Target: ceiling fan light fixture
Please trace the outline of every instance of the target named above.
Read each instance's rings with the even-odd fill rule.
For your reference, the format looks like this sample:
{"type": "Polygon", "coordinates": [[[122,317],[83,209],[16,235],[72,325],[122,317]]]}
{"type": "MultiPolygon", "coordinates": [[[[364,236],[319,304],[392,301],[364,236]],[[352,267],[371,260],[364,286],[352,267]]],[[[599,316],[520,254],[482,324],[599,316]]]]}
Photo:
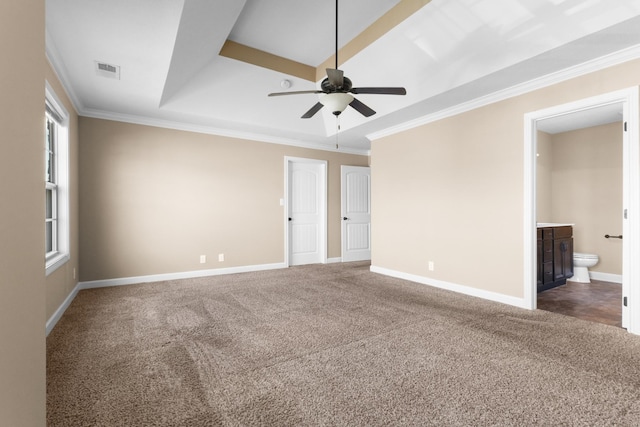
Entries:
{"type": "Polygon", "coordinates": [[[337,92],[327,94],[320,99],[320,103],[326,107],[336,116],[340,115],[353,100],[354,98],[350,93],[344,93],[337,92]]]}

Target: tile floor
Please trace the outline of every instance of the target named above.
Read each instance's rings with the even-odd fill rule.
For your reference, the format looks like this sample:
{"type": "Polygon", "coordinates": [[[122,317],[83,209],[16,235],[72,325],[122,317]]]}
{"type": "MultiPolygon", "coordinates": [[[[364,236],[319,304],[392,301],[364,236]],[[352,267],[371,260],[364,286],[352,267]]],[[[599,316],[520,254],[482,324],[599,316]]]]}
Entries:
{"type": "Polygon", "coordinates": [[[621,327],[621,308],[622,286],[619,284],[601,281],[593,280],[588,284],[568,281],[566,285],[561,286],[539,293],[537,300],[537,308],[583,319],[615,326],[621,327]]]}

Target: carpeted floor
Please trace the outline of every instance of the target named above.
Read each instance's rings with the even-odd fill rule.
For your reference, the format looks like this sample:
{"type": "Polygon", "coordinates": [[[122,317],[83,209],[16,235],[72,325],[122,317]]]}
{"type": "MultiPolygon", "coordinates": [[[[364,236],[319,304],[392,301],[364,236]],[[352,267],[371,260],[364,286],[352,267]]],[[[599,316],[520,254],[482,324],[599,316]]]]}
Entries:
{"type": "Polygon", "coordinates": [[[640,338],[613,327],[546,312],[522,310],[371,273],[367,262],[296,267],[288,269],[81,291],[47,339],[47,417],[49,426],[242,426],[246,425],[303,426],[379,426],[396,425],[447,426],[551,426],[640,426],[640,338]]]}

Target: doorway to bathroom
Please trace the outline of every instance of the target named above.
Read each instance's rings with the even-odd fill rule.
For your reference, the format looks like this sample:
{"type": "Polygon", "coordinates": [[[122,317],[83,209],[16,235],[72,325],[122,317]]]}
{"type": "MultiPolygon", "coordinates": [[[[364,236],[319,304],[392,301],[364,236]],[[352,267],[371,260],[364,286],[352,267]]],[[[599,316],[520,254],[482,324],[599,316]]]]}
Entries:
{"type": "MultiPolygon", "coordinates": [[[[623,174],[622,169],[623,135],[622,104],[617,103],[537,121],[536,215],[537,223],[566,223],[572,225],[572,245],[575,256],[579,256],[582,269],[569,258],[569,264],[574,264],[573,275],[565,284],[537,294],[537,308],[584,319],[621,327],[622,269],[622,241],[612,236],[621,237],[623,225],[621,215],[623,174]]],[[[552,241],[544,241],[548,246],[552,241]]]]}
{"type": "Polygon", "coordinates": [[[640,204],[640,153],[638,138],[638,87],[616,92],[526,114],[525,120],[525,298],[530,308],[537,309],[536,262],[536,222],[556,214],[567,218],[562,222],[575,222],[576,231],[574,237],[580,239],[579,248],[583,239],[603,239],[607,242],[587,242],[585,247],[598,247],[605,257],[603,272],[609,269],[615,273],[594,273],[594,289],[602,282],[622,283],[622,291],[618,301],[622,327],[633,333],[640,335],[640,267],[629,261],[640,256],[640,227],[637,220],[640,204]],[[617,144],[619,148],[617,173],[614,168],[600,167],[597,174],[585,172],[590,161],[616,163],[616,152],[605,152],[617,144]],[[592,143],[593,147],[589,147],[589,140],[596,141],[598,131],[613,136],[617,130],[619,139],[610,147],[592,143]],[[554,161],[561,161],[563,156],[569,166],[554,172],[545,169],[550,155],[559,156],[554,161]],[[609,227],[620,227],[621,231],[611,230],[594,230],[593,222],[605,222],[598,219],[600,214],[613,219],[606,222],[609,227]],[[551,148],[550,135],[564,133],[569,130],[563,137],[570,140],[551,148]],[[563,189],[561,184],[548,194],[551,183],[563,183],[563,178],[574,183],[563,189]],[[621,235],[625,238],[614,242],[603,235],[621,235]],[[617,259],[610,253],[618,249],[617,259]],[[560,207],[552,213],[554,203],[560,207]],[[618,185],[612,184],[616,174],[618,185]],[[582,179],[582,187],[575,184],[582,179]],[[539,172],[538,163],[543,164],[539,172]]]}

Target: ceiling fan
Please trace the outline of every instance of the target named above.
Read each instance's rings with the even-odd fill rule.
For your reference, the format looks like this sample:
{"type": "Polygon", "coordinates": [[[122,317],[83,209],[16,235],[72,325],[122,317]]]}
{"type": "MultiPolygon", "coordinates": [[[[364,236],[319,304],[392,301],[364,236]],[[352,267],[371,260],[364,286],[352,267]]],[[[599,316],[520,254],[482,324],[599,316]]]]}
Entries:
{"type": "Polygon", "coordinates": [[[336,0],[336,10],[335,65],[335,69],[326,68],[327,76],[321,83],[321,90],[315,90],[296,91],[269,93],[268,96],[279,96],[299,94],[325,94],[322,98],[303,115],[300,117],[304,119],[313,117],[317,112],[325,106],[330,109],[333,114],[338,116],[345,110],[348,105],[356,110],[366,117],[369,117],[376,113],[375,111],[357,99],[352,94],[376,94],[399,95],[406,95],[406,90],[402,87],[366,87],[354,88],[350,79],[344,76],[344,72],[338,68],[338,0],[336,0]]]}

